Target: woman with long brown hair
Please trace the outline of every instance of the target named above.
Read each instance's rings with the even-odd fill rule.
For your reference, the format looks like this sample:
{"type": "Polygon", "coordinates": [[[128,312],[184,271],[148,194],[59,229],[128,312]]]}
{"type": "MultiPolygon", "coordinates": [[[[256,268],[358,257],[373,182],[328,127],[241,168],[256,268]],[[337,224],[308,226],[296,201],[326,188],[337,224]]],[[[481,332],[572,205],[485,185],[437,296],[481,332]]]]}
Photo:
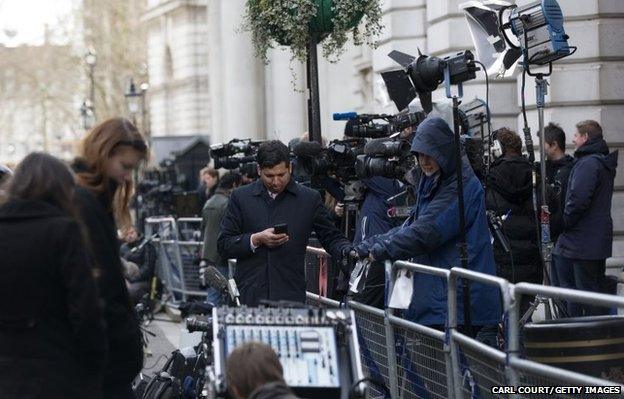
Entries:
{"type": "Polygon", "coordinates": [[[6,188],[6,201],[0,207],[0,331],[0,397],[25,399],[42,398],[64,399],[73,398],[101,398],[101,373],[105,358],[106,342],[90,259],[80,225],[75,216],[74,199],[75,184],[74,177],[68,166],[52,156],[44,153],[31,153],[20,163],[6,188]]]}
{"type": "Polygon", "coordinates": [[[134,190],[133,173],[142,161],[147,159],[148,153],[146,143],[136,127],[129,121],[123,118],[114,118],[105,121],[93,128],[83,140],[81,154],[75,161],[73,166],[77,176],[79,186],[76,192],[76,199],[84,222],[87,228],[89,239],[94,255],[96,278],[101,298],[104,304],[104,319],[106,323],[109,352],[108,361],[105,367],[103,385],[104,398],[117,399],[134,398],[131,383],[142,367],[143,355],[140,331],[123,277],[116,231],[118,227],[122,228],[131,224],[129,205],[134,190]]]}

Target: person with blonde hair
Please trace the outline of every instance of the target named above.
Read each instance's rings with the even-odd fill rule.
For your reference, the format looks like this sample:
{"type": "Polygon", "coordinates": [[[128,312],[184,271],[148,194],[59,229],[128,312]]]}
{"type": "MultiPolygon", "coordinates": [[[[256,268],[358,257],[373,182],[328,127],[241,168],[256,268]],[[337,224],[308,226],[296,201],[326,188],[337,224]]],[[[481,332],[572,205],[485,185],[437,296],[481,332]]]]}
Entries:
{"type": "Polygon", "coordinates": [[[77,176],[78,186],[76,193],[76,201],[83,221],[86,227],[90,244],[93,251],[95,267],[94,271],[98,285],[100,298],[104,305],[104,319],[107,326],[107,337],[109,349],[108,361],[105,366],[103,382],[104,398],[117,399],[134,398],[130,384],[142,368],[143,360],[142,341],[138,322],[132,307],[122,272],[119,248],[116,231],[131,224],[129,204],[134,191],[133,173],[148,156],[147,145],[137,128],[125,118],[111,118],[94,127],[83,140],[80,156],[76,159],[73,166],[77,176]]]}

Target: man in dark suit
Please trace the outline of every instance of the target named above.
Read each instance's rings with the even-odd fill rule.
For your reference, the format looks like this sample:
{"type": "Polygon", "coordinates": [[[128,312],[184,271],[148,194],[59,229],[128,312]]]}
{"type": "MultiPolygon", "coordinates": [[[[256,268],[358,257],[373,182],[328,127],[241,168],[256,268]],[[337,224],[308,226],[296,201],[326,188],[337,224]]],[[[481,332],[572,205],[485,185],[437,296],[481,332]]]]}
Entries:
{"type": "Polygon", "coordinates": [[[224,217],[221,224],[221,232],[218,239],[218,250],[222,257],[238,259],[235,279],[241,293],[241,303],[254,307],[261,299],[305,302],[305,277],[304,262],[306,246],[313,230],[323,246],[334,258],[343,259],[352,248],[350,243],[333,223],[317,191],[298,184],[291,177],[292,170],[288,147],[279,141],[267,141],[260,146],[257,156],[259,178],[256,182],[236,189],[232,194],[224,217]],[[276,233],[273,228],[278,224],[287,224],[287,233],[276,233]]]}

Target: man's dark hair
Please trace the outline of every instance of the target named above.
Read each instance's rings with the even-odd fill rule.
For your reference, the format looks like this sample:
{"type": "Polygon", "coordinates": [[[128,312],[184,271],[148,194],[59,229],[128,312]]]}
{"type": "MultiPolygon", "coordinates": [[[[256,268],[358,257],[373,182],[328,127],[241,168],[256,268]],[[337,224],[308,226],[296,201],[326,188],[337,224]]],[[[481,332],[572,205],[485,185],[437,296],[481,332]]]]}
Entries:
{"type": "Polygon", "coordinates": [[[522,155],[522,141],[520,137],[517,133],[513,131],[508,128],[503,127],[496,131],[496,138],[500,143],[504,154],[513,153],[518,155],[522,155]]]}
{"type": "Polygon", "coordinates": [[[241,173],[231,171],[224,174],[220,179],[218,184],[218,188],[226,190],[229,190],[241,184],[242,178],[241,173]]]}
{"type": "Polygon", "coordinates": [[[272,382],[279,382],[284,383],[282,366],[274,350],[268,345],[258,342],[248,342],[238,347],[231,352],[226,361],[226,366],[227,384],[230,390],[235,389],[239,397],[246,398],[256,389],[265,384],[272,382]]]}
{"type": "Polygon", "coordinates": [[[599,139],[603,138],[603,134],[602,129],[599,123],[593,120],[586,120],[580,122],[576,124],[577,131],[581,134],[587,134],[590,139],[594,139],[598,138],[599,139]]]}
{"type": "Polygon", "coordinates": [[[258,150],[257,157],[257,161],[260,168],[271,168],[276,166],[283,162],[288,166],[290,163],[290,152],[287,146],[279,140],[270,140],[262,143],[258,150]]]}
{"type": "Polygon", "coordinates": [[[556,142],[560,150],[565,151],[565,144],[566,138],[565,133],[561,127],[557,124],[550,122],[544,129],[544,136],[545,142],[551,145],[556,142]]]}

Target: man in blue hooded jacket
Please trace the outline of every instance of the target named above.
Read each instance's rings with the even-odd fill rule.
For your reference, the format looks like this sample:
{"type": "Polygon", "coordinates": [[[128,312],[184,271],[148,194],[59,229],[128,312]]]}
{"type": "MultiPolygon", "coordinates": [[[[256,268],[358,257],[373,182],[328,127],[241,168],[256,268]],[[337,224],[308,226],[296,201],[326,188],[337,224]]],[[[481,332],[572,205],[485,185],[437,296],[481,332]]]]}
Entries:
{"type": "MultiPolygon", "coordinates": [[[[418,188],[418,198],[410,216],[402,226],[384,234],[369,238],[357,246],[359,256],[368,256],[378,261],[411,259],[418,263],[447,269],[456,266],[461,266],[458,247],[459,237],[459,217],[453,133],[445,121],[437,117],[429,117],[419,125],[410,150],[416,155],[423,173],[418,188]]],[[[496,274],[492,247],[486,217],[483,189],[464,155],[462,164],[469,269],[492,275],[496,274]]],[[[405,315],[408,319],[421,324],[438,327],[443,326],[447,320],[447,284],[445,279],[425,274],[415,274],[413,294],[410,306],[405,315]]],[[[481,326],[497,324],[501,315],[501,311],[498,288],[473,281],[470,285],[470,314],[472,326],[477,330],[481,326]]],[[[460,288],[458,294],[458,324],[464,324],[462,293],[460,288]]]]}
{"type": "MultiPolygon", "coordinates": [[[[597,292],[603,292],[606,259],[612,255],[613,232],[613,223],[611,215],[611,206],[618,156],[617,152],[610,153],[607,144],[603,138],[601,126],[596,121],[588,120],[576,124],[577,129],[573,140],[576,150],[574,154],[574,162],[568,181],[563,215],[564,231],[559,237],[554,250],[554,254],[564,259],[564,268],[557,271],[568,278],[561,281],[564,287],[597,292]]],[[[604,314],[606,310],[593,306],[568,304],[568,310],[571,316],[582,316],[604,314]]]]}

